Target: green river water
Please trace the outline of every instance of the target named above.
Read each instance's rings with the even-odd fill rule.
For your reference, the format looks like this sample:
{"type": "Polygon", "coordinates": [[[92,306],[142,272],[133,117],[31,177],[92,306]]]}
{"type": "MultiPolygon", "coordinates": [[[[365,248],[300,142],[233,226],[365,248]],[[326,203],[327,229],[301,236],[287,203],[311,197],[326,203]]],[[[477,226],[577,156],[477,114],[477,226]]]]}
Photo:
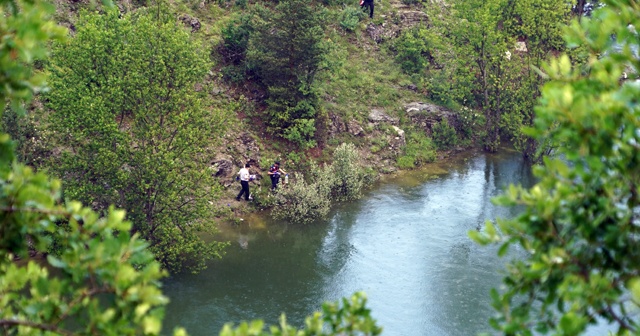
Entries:
{"type": "MultiPolygon", "coordinates": [[[[276,324],[281,313],[285,313],[290,324],[302,327],[305,316],[319,309],[322,301],[333,301],[358,291],[366,292],[373,316],[384,329],[383,335],[474,335],[479,332],[491,331],[486,320],[493,314],[489,296],[490,289],[500,285],[505,260],[496,257],[496,247],[479,247],[468,238],[468,231],[481,229],[486,220],[514,216],[518,209],[496,207],[490,200],[510,184],[531,185],[534,181],[529,167],[517,153],[506,152],[499,154],[469,153],[460,158],[432,165],[426,169],[410,172],[374,185],[359,201],[337,206],[327,220],[304,226],[272,222],[265,216],[251,216],[244,219],[241,225],[221,227],[221,239],[233,242],[223,259],[211,263],[208,269],[197,275],[178,275],[166,280],[162,289],[172,299],[167,308],[164,329],[169,332],[177,325],[185,327],[191,336],[217,335],[224,323],[261,318],[269,324],[276,324]]],[[[510,257],[518,257],[522,252],[512,249],[510,257]]]]}

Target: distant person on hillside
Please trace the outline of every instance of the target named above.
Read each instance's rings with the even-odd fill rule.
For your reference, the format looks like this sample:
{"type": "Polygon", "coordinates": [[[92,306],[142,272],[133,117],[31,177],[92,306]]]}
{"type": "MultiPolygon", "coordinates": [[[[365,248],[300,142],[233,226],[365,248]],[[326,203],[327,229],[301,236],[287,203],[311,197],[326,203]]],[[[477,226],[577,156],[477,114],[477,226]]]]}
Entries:
{"type": "Polygon", "coordinates": [[[241,185],[241,190],[239,194],[237,196],[235,200],[240,201],[241,197],[244,195],[246,201],[250,201],[250,193],[249,186],[250,176],[249,169],[247,169],[251,166],[247,163],[238,173],[238,177],[240,181],[241,185]]]}
{"type": "Polygon", "coordinates": [[[286,172],[280,167],[280,163],[279,161],[275,161],[273,165],[269,168],[268,174],[271,178],[272,184],[271,190],[274,191],[277,189],[277,185],[278,185],[281,174],[286,174],[286,172]]]}
{"type": "Polygon", "coordinates": [[[368,7],[370,12],[369,16],[372,20],[374,12],[374,0],[363,0],[361,7],[366,8],[368,7]]]}

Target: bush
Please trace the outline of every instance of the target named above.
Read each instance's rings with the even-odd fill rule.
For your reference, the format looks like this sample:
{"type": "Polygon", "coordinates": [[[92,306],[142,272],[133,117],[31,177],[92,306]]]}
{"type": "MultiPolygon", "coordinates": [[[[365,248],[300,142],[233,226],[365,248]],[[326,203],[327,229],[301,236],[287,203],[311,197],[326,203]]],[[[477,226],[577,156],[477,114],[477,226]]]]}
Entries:
{"type": "Polygon", "coordinates": [[[436,155],[433,143],[430,138],[429,139],[423,131],[407,131],[407,143],[404,149],[405,155],[407,158],[399,157],[397,161],[400,168],[412,168],[416,165],[421,165],[435,160],[436,155]]]}
{"type": "Polygon", "coordinates": [[[420,26],[403,32],[401,36],[395,41],[394,46],[397,53],[396,60],[404,71],[409,74],[420,73],[424,71],[429,64],[429,60],[432,58],[429,43],[428,30],[424,27],[420,26]]]}
{"type": "Polygon", "coordinates": [[[353,0],[322,0],[322,3],[327,6],[334,6],[339,5],[348,6],[352,6],[354,2],[353,0]]]}
{"type": "Polygon", "coordinates": [[[464,139],[483,138],[485,133],[484,128],[486,121],[484,114],[467,107],[463,107],[458,111],[458,116],[460,123],[460,133],[464,139]]]}
{"type": "MultiPolygon", "coordinates": [[[[326,184],[317,180],[310,184],[305,181],[303,174],[295,173],[288,186],[278,189],[276,197],[277,199],[277,205],[272,209],[271,214],[274,219],[281,220],[283,219],[293,223],[307,224],[317,219],[325,218],[330,209],[331,202],[325,189],[321,187],[326,184]]],[[[330,178],[327,174],[323,178],[330,178]]]]}
{"type": "Polygon", "coordinates": [[[334,151],[334,159],[332,167],[335,179],[332,189],[332,194],[336,200],[352,200],[360,197],[366,176],[364,170],[360,164],[360,157],[354,145],[350,143],[343,143],[334,151]]]}
{"type": "Polygon", "coordinates": [[[252,30],[251,21],[252,17],[249,15],[241,15],[243,16],[238,16],[231,20],[228,25],[222,28],[222,40],[219,49],[221,55],[225,63],[238,66],[245,62],[248,43],[252,30]]]}
{"type": "Polygon", "coordinates": [[[456,145],[458,141],[456,132],[454,127],[450,126],[447,119],[443,118],[441,121],[433,125],[432,132],[433,132],[432,137],[434,142],[439,149],[443,149],[452,146],[456,145]]]}
{"type": "Polygon", "coordinates": [[[348,6],[343,9],[341,14],[341,18],[340,25],[345,31],[352,32],[358,27],[359,21],[367,15],[362,11],[354,6],[348,6]]]}
{"type": "Polygon", "coordinates": [[[397,160],[397,164],[399,168],[404,169],[411,169],[415,167],[415,157],[406,155],[402,156],[400,156],[397,160]]]}
{"type": "Polygon", "coordinates": [[[14,142],[16,146],[15,150],[18,158],[22,163],[35,168],[41,167],[51,155],[52,147],[50,139],[50,132],[38,126],[40,122],[36,117],[36,114],[32,113],[22,115],[10,108],[7,108],[0,119],[0,130],[9,134],[14,142]]]}
{"type": "Polygon", "coordinates": [[[276,194],[277,204],[272,210],[272,216],[276,219],[284,219],[296,223],[308,223],[320,218],[324,218],[329,211],[332,200],[342,201],[355,199],[359,198],[366,181],[372,177],[372,171],[360,165],[360,159],[359,154],[353,144],[342,144],[334,151],[334,162],[330,165],[320,167],[312,163],[309,169],[309,174],[307,182],[301,174],[296,174],[287,187],[280,188],[276,194]]]}

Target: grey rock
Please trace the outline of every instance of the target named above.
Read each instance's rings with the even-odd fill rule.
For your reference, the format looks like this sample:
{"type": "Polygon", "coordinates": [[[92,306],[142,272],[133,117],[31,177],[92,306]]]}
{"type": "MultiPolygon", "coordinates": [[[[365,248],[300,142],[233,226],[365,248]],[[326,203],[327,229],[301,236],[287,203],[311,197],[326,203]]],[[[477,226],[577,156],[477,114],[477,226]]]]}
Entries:
{"type": "Polygon", "coordinates": [[[191,32],[195,32],[201,29],[201,24],[199,20],[198,19],[187,14],[183,14],[180,18],[181,21],[186,25],[191,27],[191,32]]]}
{"type": "Polygon", "coordinates": [[[398,119],[390,116],[380,109],[372,109],[368,117],[369,121],[373,122],[374,123],[387,122],[392,124],[396,124],[398,123],[398,119]]]}
{"type": "Polygon", "coordinates": [[[352,120],[347,123],[347,126],[349,133],[355,136],[362,135],[364,135],[364,129],[354,120],[352,120]]]}
{"type": "Polygon", "coordinates": [[[434,104],[421,102],[412,102],[404,106],[405,112],[411,117],[422,114],[422,115],[426,114],[441,113],[448,113],[448,110],[440,106],[434,104]]]}
{"type": "Polygon", "coordinates": [[[225,159],[221,159],[213,162],[212,163],[211,167],[214,172],[214,176],[219,177],[227,177],[231,176],[234,172],[235,168],[233,162],[229,160],[225,159]]]}

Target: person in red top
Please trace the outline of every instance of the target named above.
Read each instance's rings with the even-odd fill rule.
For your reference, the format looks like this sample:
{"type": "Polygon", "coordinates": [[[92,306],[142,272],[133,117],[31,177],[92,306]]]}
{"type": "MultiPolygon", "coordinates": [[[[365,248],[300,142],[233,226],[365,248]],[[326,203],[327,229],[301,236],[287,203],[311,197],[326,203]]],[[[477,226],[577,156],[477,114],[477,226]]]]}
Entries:
{"type": "Polygon", "coordinates": [[[281,174],[286,174],[286,172],[281,168],[280,167],[280,163],[279,161],[275,161],[273,165],[269,168],[268,175],[270,176],[272,184],[271,190],[274,191],[276,190],[281,174]]]}

